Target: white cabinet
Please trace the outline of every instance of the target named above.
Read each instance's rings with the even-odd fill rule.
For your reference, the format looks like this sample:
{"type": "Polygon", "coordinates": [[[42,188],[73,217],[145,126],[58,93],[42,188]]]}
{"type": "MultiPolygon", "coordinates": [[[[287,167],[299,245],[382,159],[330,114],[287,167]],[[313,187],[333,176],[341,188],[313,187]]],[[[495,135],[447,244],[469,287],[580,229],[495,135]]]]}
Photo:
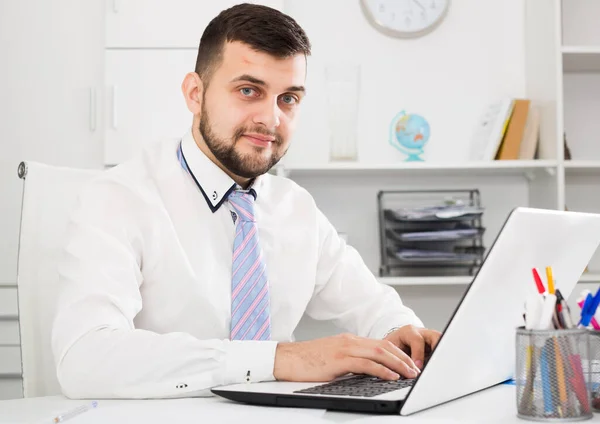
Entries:
{"type": "Polygon", "coordinates": [[[36,0],[0,1],[0,51],[3,55],[0,71],[0,197],[2,204],[0,211],[0,398],[22,397],[20,353],[17,314],[16,277],[22,182],[17,176],[17,166],[23,160],[38,161],[54,165],[87,168],[101,168],[104,136],[102,109],[104,78],[105,0],[64,0],[58,1],[36,0]]]}
{"type": "Polygon", "coordinates": [[[23,392],[22,381],[20,378],[6,378],[0,377],[0,400],[4,400],[20,398],[23,396],[23,392]]]}
{"type": "Polygon", "coordinates": [[[0,287],[0,319],[9,319],[18,317],[17,295],[17,291],[16,287],[0,287]]]}
{"type": "Polygon", "coordinates": [[[107,119],[104,159],[105,165],[115,165],[128,159],[148,144],[168,138],[180,137],[192,124],[193,115],[187,108],[181,89],[181,84],[186,74],[194,70],[197,51],[182,49],[170,49],[168,50],[106,50],[106,104],[105,115],[107,119]]]}
{"type": "Polygon", "coordinates": [[[17,249],[22,181],[17,178],[17,165],[24,160],[34,160],[57,165],[88,167],[100,167],[102,163],[103,126],[101,113],[104,65],[104,0],[63,0],[59,2],[49,2],[45,0],[0,1],[0,51],[2,55],[0,74],[0,196],[2,203],[0,213],[0,284],[14,284],[16,280],[17,249]]]}
{"type": "MultiPolygon", "coordinates": [[[[129,48],[133,47],[154,48],[184,47],[197,49],[203,32],[208,23],[223,10],[241,2],[232,0],[135,0],[107,0],[107,21],[106,48],[129,48]]],[[[261,0],[248,2],[263,4],[282,11],[284,0],[261,0]]]]}

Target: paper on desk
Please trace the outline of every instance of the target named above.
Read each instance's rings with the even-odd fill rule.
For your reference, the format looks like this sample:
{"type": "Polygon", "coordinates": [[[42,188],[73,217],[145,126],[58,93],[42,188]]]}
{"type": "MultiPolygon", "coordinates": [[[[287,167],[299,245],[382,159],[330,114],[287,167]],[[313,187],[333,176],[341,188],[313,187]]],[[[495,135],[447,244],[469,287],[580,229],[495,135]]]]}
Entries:
{"type": "Polygon", "coordinates": [[[87,412],[69,420],[66,424],[119,424],[142,423],[147,424],[226,423],[239,424],[241,420],[250,423],[254,422],[284,424],[304,424],[308,422],[324,423],[329,421],[322,419],[325,410],[302,408],[281,408],[245,405],[218,398],[184,398],[186,399],[156,400],[138,400],[111,402],[106,401],[100,402],[97,409],[87,412]]]}

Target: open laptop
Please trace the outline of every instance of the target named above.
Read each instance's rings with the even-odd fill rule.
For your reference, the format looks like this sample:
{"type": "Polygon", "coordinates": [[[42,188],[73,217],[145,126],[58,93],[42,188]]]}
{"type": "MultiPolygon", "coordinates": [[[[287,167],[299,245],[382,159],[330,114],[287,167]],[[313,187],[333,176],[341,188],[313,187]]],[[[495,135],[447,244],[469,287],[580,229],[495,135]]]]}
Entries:
{"type": "Polygon", "coordinates": [[[256,383],[245,383],[214,388],[212,393],[231,400],[252,404],[298,407],[408,415],[490,387],[512,379],[515,368],[515,328],[524,325],[523,315],[526,298],[537,291],[532,275],[532,266],[541,269],[552,265],[556,285],[565,298],[569,296],[600,242],[600,214],[593,214],[526,208],[516,208],[510,213],[482,265],[463,296],[421,374],[415,379],[390,382],[367,376],[346,376],[328,383],[264,382],[256,383]]]}

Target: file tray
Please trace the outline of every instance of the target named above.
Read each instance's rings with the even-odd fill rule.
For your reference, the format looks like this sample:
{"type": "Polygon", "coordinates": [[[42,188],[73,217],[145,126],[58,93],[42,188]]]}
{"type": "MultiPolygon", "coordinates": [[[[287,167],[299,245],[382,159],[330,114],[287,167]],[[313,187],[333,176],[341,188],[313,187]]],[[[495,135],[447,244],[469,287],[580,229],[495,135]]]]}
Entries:
{"type": "Polygon", "coordinates": [[[382,191],[378,192],[378,203],[380,246],[380,276],[432,276],[473,275],[482,262],[485,252],[482,239],[485,228],[481,225],[484,209],[481,205],[479,192],[476,188],[463,190],[414,190],[382,191]]]}
{"type": "Polygon", "coordinates": [[[482,236],[485,230],[484,228],[475,228],[468,226],[462,226],[458,225],[454,229],[446,230],[437,230],[419,231],[407,232],[392,228],[388,228],[386,229],[389,239],[399,245],[410,244],[424,244],[430,242],[452,242],[469,240],[482,236]]]}

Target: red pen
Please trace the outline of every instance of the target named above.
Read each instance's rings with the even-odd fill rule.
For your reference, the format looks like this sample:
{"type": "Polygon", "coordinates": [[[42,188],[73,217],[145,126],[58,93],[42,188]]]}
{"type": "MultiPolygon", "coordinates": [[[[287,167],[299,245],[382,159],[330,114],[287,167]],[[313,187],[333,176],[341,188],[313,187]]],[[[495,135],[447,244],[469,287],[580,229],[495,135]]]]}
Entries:
{"type": "Polygon", "coordinates": [[[540,294],[544,294],[545,292],[545,288],[538,272],[536,268],[533,268],[532,271],[533,275],[538,291],[540,294]]]}

